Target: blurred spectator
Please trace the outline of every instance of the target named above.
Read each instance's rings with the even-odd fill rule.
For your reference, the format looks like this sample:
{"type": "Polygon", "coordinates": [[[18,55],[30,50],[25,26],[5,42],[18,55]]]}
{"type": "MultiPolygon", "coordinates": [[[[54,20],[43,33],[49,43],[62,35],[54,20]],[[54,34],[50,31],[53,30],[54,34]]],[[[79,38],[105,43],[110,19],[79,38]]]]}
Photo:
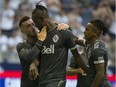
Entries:
{"type": "Polygon", "coordinates": [[[22,42],[22,37],[18,35],[20,35],[20,33],[16,31],[15,30],[12,34],[12,36],[8,38],[8,47],[9,51],[8,49],[7,54],[9,58],[7,58],[7,62],[10,63],[19,63],[19,60],[16,49],[16,45],[20,42],[22,42]]]}
{"type": "Polygon", "coordinates": [[[6,58],[6,53],[8,49],[8,45],[7,47],[8,41],[8,37],[5,35],[1,35],[0,38],[0,54],[1,52],[0,57],[0,62],[4,62],[4,61],[6,58]]]}
{"type": "Polygon", "coordinates": [[[22,41],[22,37],[20,35],[19,37],[19,32],[15,32],[17,31],[13,32],[11,36],[10,37],[4,36],[6,35],[1,35],[0,38],[0,48],[1,56],[0,60],[1,62],[14,63],[19,63],[18,56],[16,51],[16,47],[17,43],[22,41]]]}
{"type": "Polygon", "coordinates": [[[114,19],[112,21],[111,25],[109,29],[109,33],[112,39],[115,39],[116,35],[116,10],[114,14],[114,19]]]}
{"type": "Polygon", "coordinates": [[[13,26],[14,21],[14,17],[15,13],[14,10],[9,7],[9,0],[4,0],[4,7],[2,15],[1,25],[2,33],[8,36],[10,36],[10,34],[13,30],[14,24],[13,26]]]}
{"type": "Polygon", "coordinates": [[[108,2],[110,7],[113,12],[115,12],[115,4],[116,6],[115,2],[116,4],[115,0],[107,0],[107,2],[108,2]]]}
{"type": "Polygon", "coordinates": [[[61,23],[67,23],[68,24],[69,23],[69,19],[63,11],[60,11],[58,15],[55,16],[55,18],[56,22],[61,23]]]}
{"type": "Polygon", "coordinates": [[[10,0],[9,3],[9,7],[14,10],[17,10],[19,5],[21,2],[21,0],[16,0],[18,1],[14,0],[10,0]]]}
{"type": "Polygon", "coordinates": [[[75,0],[60,0],[60,1],[62,4],[62,10],[67,13],[69,13],[76,4],[78,2],[75,0]]]}
{"type": "Polygon", "coordinates": [[[83,38],[83,32],[85,29],[83,25],[82,26],[83,19],[82,18],[78,13],[78,9],[77,8],[73,8],[71,12],[70,14],[69,12],[68,18],[69,16],[70,21],[69,19],[69,24],[72,30],[73,34],[77,35],[78,37],[83,38]]]}
{"type": "Polygon", "coordinates": [[[113,13],[110,7],[109,6],[108,2],[104,1],[101,1],[98,5],[97,9],[93,11],[93,18],[95,19],[99,19],[103,20],[108,27],[109,27],[111,22],[112,22],[113,14],[113,13]]]}
{"type": "MultiPolygon", "coordinates": [[[[0,19],[1,20],[2,20],[2,16],[3,8],[3,0],[0,0],[0,19]]],[[[0,21],[0,32],[1,34],[1,23],[3,22],[0,21]]]]}
{"type": "MultiPolygon", "coordinates": [[[[93,11],[93,18],[95,19],[99,19],[103,20],[105,24],[108,28],[110,30],[111,23],[113,22],[113,13],[111,9],[107,0],[103,0],[98,4],[97,8],[93,11]]],[[[102,40],[106,42],[109,42],[111,38],[108,34],[106,37],[102,36],[101,37],[102,40]]]]}
{"type": "Polygon", "coordinates": [[[61,9],[61,4],[59,0],[45,0],[47,6],[49,11],[50,17],[56,16],[60,11],[61,9]]]}

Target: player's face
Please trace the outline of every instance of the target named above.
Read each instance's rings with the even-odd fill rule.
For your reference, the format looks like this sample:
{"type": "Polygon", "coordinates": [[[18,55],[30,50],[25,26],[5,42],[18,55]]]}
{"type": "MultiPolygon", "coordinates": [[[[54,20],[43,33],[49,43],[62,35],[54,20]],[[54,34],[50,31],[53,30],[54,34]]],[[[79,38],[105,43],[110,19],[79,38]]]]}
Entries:
{"type": "Polygon", "coordinates": [[[21,29],[23,33],[24,33],[28,36],[36,36],[35,30],[34,29],[35,25],[33,21],[31,20],[33,19],[30,19],[22,23],[21,29]]]}
{"type": "Polygon", "coordinates": [[[88,40],[88,41],[92,39],[93,38],[94,38],[95,31],[94,30],[94,26],[90,23],[88,23],[84,32],[84,39],[88,40]]]}
{"type": "Polygon", "coordinates": [[[32,18],[34,22],[36,27],[41,31],[41,30],[43,26],[43,21],[41,17],[38,16],[40,15],[32,14],[32,18]]]}

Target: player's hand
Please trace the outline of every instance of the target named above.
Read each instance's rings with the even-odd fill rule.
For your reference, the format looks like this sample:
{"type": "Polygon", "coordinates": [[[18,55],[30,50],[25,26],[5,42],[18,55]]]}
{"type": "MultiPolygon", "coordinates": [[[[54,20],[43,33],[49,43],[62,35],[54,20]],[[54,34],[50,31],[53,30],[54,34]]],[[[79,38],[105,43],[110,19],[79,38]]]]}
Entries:
{"type": "Polygon", "coordinates": [[[29,73],[29,79],[31,80],[35,80],[39,74],[38,75],[38,70],[35,64],[33,62],[30,66],[29,73]]]}
{"type": "Polygon", "coordinates": [[[74,36],[75,43],[76,42],[78,42],[79,38],[78,36],[73,34],[74,36]]]}
{"type": "Polygon", "coordinates": [[[80,68],[77,69],[78,73],[79,74],[83,74],[85,72],[80,68]]]}
{"type": "Polygon", "coordinates": [[[68,25],[64,23],[60,23],[59,25],[58,23],[58,29],[56,30],[65,30],[69,28],[69,25],[68,25]]]}
{"type": "Polygon", "coordinates": [[[36,27],[35,30],[35,31],[37,35],[37,39],[41,41],[44,41],[45,40],[47,35],[46,27],[45,25],[39,33],[39,31],[36,27]]]}
{"type": "Polygon", "coordinates": [[[81,74],[83,76],[88,75],[80,68],[77,69],[78,74],[81,74]]]}
{"type": "Polygon", "coordinates": [[[76,41],[77,40],[80,38],[76,35],[74,35],[76,41]]]}

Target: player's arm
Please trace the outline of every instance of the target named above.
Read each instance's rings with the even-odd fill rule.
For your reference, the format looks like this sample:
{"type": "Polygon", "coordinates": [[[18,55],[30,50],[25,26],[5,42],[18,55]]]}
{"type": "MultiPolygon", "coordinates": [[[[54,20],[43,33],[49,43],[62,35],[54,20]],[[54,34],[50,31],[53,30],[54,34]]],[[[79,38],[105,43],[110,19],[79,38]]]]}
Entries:
{"type": "MultiPolygon", "coordinates": [[[[37,66],[39,65],[39,61],[38,58],[34,58],[36,59],[33,61],[34,62],[30,64],[29,75],[29,79],[34,80],[36,79],[39,74],[38,75],[38,70],[37,66]]],[[[41,31],[42,32],[38,33],[38,29],[35,27],[34,27],[37,35],[37,39],[43,41],[45,40],[47,32],[46,31],[46,26],[44,26],[41,31]]],[[[37,55],[37,57],[38,57],[38,56],[37,55]]]]}
{"type": "MultiPolygon", "coordinates": [[[[61,24],[56,24],[58,25],[58,29],[56,30],[64,30],[69,29],[70,31],[70,29],[69,25],[64,23],[59,23],[61,24]]],[[[85,46],[85,40],[84,39],[80,39],[75,35],[74,34],[75,39],[75,43],[82,46],[85,46]]]]}
{"type": "MultiPolygon", "coordinates": [[[[17,50],[19,57],[25,60],[30,63],[32,63],[36,57],[39,53],[40,52],[40,48],[35,44],[35,46],[31,49],[30,47],[29,49],[24,46],[23,44],[19,43],[17,46],[17,50]]],[[[42,43],[39,44],[39,42],[36,42],[40,45],[42,43]]]]}
{"type": "Polygon", "coordinates": [[[34,80],[36,79],[39,74],[38,72],[38,68],[37,68],[39,64],[39,61],[36,57],[34,61],[34,62],[30,64],[29,73],[29,79],[34,80]]]}
{"type": "MultiPolygon", "coordinates": [[[[30,63],[29,75],[29,79],[34,80],[32,79],[36,79],[38,74],[38,70],[36,65],[40,64],[39,63],[39,62],[36,57],[36,56],[38,53],[35,53],[33,52],[35,55],[32,56],[32,55],[29,54],[32,53],[32,52],[31,52],[35,47],[31,49],[27,49],[26,47],[21,44],[18,44],[17,47],[18,54],[20,59],[22,58],[23,59],[30,63]],[[30,57],[26,56],[29,55],[31,56],[30,57]],[[22,51],[23,51],[23,52],[22,53],[22,51]],[[30,59],[32,60],[29,60],[30,59]],[[32,63],[31,64],[31,62],[32,62],[32,63]]],[[[35,52],[37,52],[39,51],[35,49],[35,52]]],[[[38,49],[38,48],[37,47],[37,49],[38,49]]]]}
{"type": "Polygon", "coordinates": [[[75,69],[75,68],[68,67],[66,72],[67,74],[67,75],[71,76],[77,74],[75,75],[80,74],[84,74],[84,71],[80,68],[75,69]]]}
{"type": "Polygon", "coordinates": [[[74,34],[75,39],[74,37],[75,41],[75,43],[81,46],[85,46],[85,42],[87,42],[83,39],[79,39],[79,37],[75,35],[74,34]]]}
{"type": "MultiPolygon", "coordinates": [[[[29,79],[34,80],[36,79],[39,74],[38,75],[38,71],[37,66],[39,65],[39,61],[36,57],[33,62],[30,64],[29,75],[29,79]]],[[[39,31],[35,26],[34,29],[37,35],[37,39],[39,39],[36,41],[41,41],[41,42],[45,40],[47,34],[46,30],[46,26],[44,26],[41,31],[40,33],[39,31]]],[[[42,47],[42,44],[35,44],[39,47],[38,48],[42,47]]]]}
{"type": "Polygon", "coordinates": [[[88,73],[88,69],[83,60],[77,49],[77,48],[73,49],[71,51],[74,57],[77,64],[87,73],[88,73]]]}
{"type": "Polygon", "coordinates": [[[99,87],[99,86],[104,75],[104,64],[102,63],[100,64],[96,64],[95,67],[97,72],[93,82],[92,81],[92,85],[89,87],[99,87]]]}
{"type": "Polygon", "coordinates": [[[36,57],[40,52],[42,45],[43,41],[45,40],[47,32],[46,34],[46,27],[43,27],[41,31],[42,32],[38,32],[37,30],[36,34],[37,32],[37,39],[38,39],[35,44],[33,48],[26,48],[23,44],[19,43],[17,46],[17,51],[19,55],[19,57],[25,59],[27,62],[32,63],[35,59],[36,57]]]}
{"type": "Polygon", "coordinates": [[[31,49],[27,49],[26,47],[24,48],[24,46],[22,46],[22,44],[19,44],[17,45],[18,55],[19,55],[19,57],[21,59],[21,58],[25,60],[30,63],[30,68],[29,68],[29,79],[33,80],[33,79],[36,79],[38,75],[38,69],[37,69],[37,66],[39,64],[39,61],[37,60],[36,56],[38,53],[35,53],[33,51],[35,49],[35,52],[38,52],[38,50],[36,50],[36,49],[38,49],[38,47],[36,47],[36,49],[35,49],[35,47],[31,49]],[[31,56],[30,53],[33,53],[31,56]],[[27,56],[30,55],[30,57],[27,56]],[[35,54],[34,56],[33,54],[35,54]],[[29,59],[31,59],[29,60],[29,59]],[[19,48],[20,48],[20,49],[19,48]],[[22,52],[23,51],[23,52],[22,52]],[[32,55],[33,55],[33,56],[32,55]],[[32,63],[31,63],[32,62],[32,63]]]}
{"type": "Polygon", "coordinates": [[[34,58],[36,59],[32,62],[37,66],[39,66],[39,62],[38,58],[34,58]]]}
{"type": "Polygon", "coordinates": [[[104,75],[104,66],[105,68],[104,63],[104,54],[105,54],[103,50],[99,49],[96,49],[93,53],[94,61],[96,72],[97,72],[95,77],[90,87],[98,87],[99,86],[104,75]]]}
{"type": "Polygon", "coordinates": [[[77,63],[76,64],[74,57],[72,55],[69,66],[66,71],[67,75],[72,76],[70,75],[74,75],[77,74],[75,75],[79,74],[83,74],[85,72],[80,68],[79,67],[77,63]]]}

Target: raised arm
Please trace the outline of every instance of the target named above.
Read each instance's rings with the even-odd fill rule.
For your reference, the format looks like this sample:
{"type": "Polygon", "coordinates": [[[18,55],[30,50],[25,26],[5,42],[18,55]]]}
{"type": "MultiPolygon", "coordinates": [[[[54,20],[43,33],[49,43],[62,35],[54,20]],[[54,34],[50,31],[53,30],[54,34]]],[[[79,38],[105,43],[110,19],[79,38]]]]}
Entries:
{"type": "Polygon", "coordinates": [[[38,39],[33,47],[34,48],[27,48],[23,43],[19,43],[17,46],[17,51],[19,55],[20,58],[22,58],[28,62],[31,63],[35,60],[36,56],[39,54],[42,47],[42,43],[45,39],[47,34],[46,29],[46,27],[43,27],[41,31],[42,32],[38,32],[36,28],[35,29],[35,30],[37,34],[37,39],[38,39]]]}
{"type": "Polygon", "coordinates": [[[40,52],[40,48],[38,47],[42,46],[42,42],[41,41],[37,41],[35,45],[32,49],[30,48],[28,49],[24,44],[20,43],[17,45],[17,50],[19,57],[25,60],[30,63],[33,62],[36,57],[39,53],[40,52]]]}
{"type": "Polygon", "coordinates": [[[75,69],[75,68],[68,67],[66,72],[68,76],[69,75],[70,76],[78,74],[84,74],[84,71],[80,68],[75,69]]]}

